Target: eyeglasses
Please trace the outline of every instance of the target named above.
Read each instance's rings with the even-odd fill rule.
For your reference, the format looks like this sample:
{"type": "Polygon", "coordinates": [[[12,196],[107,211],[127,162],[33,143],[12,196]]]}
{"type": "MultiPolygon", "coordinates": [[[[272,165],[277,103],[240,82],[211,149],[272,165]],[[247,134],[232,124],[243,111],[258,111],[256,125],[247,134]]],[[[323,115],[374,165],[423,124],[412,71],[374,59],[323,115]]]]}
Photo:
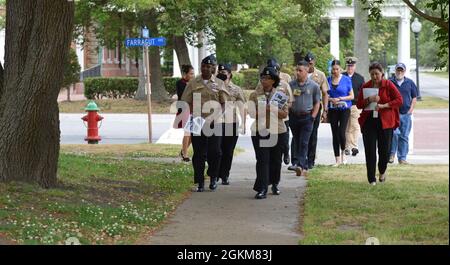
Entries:
{"type": "Polygon", "coordinates": [[[270,76],[262,76],[261,75],[260,80],[269,80],[273,78],[270,76]]]}

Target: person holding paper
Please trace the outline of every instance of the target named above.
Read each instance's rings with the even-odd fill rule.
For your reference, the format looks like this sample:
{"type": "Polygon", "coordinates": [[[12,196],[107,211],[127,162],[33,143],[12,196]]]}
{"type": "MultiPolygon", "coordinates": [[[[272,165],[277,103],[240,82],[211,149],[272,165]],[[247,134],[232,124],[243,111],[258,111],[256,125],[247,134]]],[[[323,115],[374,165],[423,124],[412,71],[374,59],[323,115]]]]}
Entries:
{"type": "Polygon", "coordinates": [[[189,104],[193,120],[198,126],[193,126],[193,130],[191,131],[193,151],[192,161],[194,170],[194,183],[198,185],[197,192],[204,192],[204,182],[205,162],[208,161],[208,169],[207,173],[210,178],[210,183],[209,188],[214,191],[217,187],[216,181],[219,175],[221,157],[222,113],[222,104],[227,100],[228,92],[225,88],[224,82],[215,76],[217,62],[214,55],[209,55],[202,60],[201,65],[201,74],[190,81],[187,85],[181,99],[189,104]],[[201,127],[201,130],[195,130],[195,127],[201,127]]]}
{"type": "Polygon", "coordinates": [[[222,181],[222,185],[229,185],[229,175],[232,163],[235,148],[239,135],[239,131],[245,134],[245,129],[246,113],[245,106],[246,100],[242,89],[231,81],[232,77],[232,72],[231,65],[227,64],[219,64],[217,78],[218,78],[224,81],[226,90],[230,93],[227,101],[224,106],[224,122],[221,147],[222,155],[220,164],[219,177],[222,181]],[[238,112],[241,119],[240,127],[238,121],[238,112]]]}
{"type": "Polygon", "coordinates": [[[328,115],[331,127],[333,148],[336,161],[334,166],[347,163],[345,152],[346,144],[346,130],[350,115],[350,111],[352,104],[352,100],[354,97],[351,79],[347,76],[341,74],[342,70],[340,65],[340,61],[335,59],[331,64],[332,68],[331,71],[332,76],[328,77],[328,81],[330,88],[328,91],[329,97],[329,102],[328,115]]]}
{"type": "Polygon", "coordinates": [[[280,86],[280,78],[276,69],[272,67],[265,67],[260,75],[261,87],[258,87],[249,97],[249,104],[248,114],[255,120],[251,127],[252,133],[252,142],[254,147],[256,158],[256,169],[257,177],[253,189],[257,192],[255,199],[265,199],[267,196],[268,186],[271,185],[273,195],[279,195],[280,193],[278,186],[280,179],[282,159],[282,140],[280,135],[286,132],[286,127],[283,119],[287,117],[288,113],[288,94],[287,90],[280,86]]]}
{"type": "Polygon", "coordinates": [[[358,109],[363,109],[360,116],[359,121],[363,137],[365,152],[367,174],[368,180],[371,185],[376,185],[376,166],[377,158],[376,154],[378,146],[378,160],[379,181],[383,183],[386,179],[386,171],[390,153],[390,147],[394,128],[399,127],[399,109],[403,101],[400,93],[391,81],[384,79],[383,67],[380,63],[376,62],[370,65],[369,69],[371,80],[365,83],[362,87],[358,97],[357,105],[358,109]],[[369,95],[364,90],[372,90],[378,88],[378,94],[369,95]],[[370,105],[375,105],[372,109],[370,105]]]}
{"type": "MultiPolygon", "coordinates": [[[[182,78],[176,82],[176,86],[177,98],[180,101],[183,93],[187,84],[190,80],[194,78],[194,68],[190,65],[182,65],[181,70],[182,74],[182,78]]],[[[183,162],[188,162],[191,160],[188,156],[188,149],[191,142],[191,135],[185,132],[182,142],[182,150],[179,152],[183,162]]],[[[182,129],[186,123],[189,116],[189,111],[182,112],[182,108],[179,108],[176,117],[174,124],[174,128],[178,129],[182,129]],[[179,121],[180,119],[181,117],[181,121],[179,121]]]]}

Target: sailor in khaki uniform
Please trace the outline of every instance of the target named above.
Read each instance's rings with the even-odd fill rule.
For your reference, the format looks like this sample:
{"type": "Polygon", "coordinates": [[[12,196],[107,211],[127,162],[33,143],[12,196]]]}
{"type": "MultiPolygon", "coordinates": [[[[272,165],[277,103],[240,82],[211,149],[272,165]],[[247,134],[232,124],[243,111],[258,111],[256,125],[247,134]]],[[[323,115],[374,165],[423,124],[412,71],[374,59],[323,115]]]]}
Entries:
{"type": "Polygon", "coordinates": [[[281,91],[284,95],[288,96],[288,91],[279,85],[280,81],[277,69],[270,67],[265,67],[260,75],[261,81],[261,87],[259,87],[249,96],[249,103],[252,103],[248,110],[250,117],[255,118],[255,122],[251,125],[252,135],[252,140],[257,161],[256,165],[257,177],[253,188],[257,193],[255,199],[265,199],[267,195],[268,186],[272,184],[272,192],[275,196],[280,194],[278,187],[280,180],[282,158],[281,143],[281,139],[280,134],[286,133],[286,127],[283,120],[288,114],[288,109],[287,98],[284,104],[275,106],[271,102],[272,97],[276,92],[281,91]]]}
{"type": "MultiPolygon", "coordinates": [[[[277,61],[276,60],[272,58],[267,61],[267,67],[271,67],[275,68],[278,72],[280,79],[280,86],[286,90],[288,94],[289,98],[288,103],[288,108],[290,108],[294,100],[294,98],[289,82],[293,80],[291,78],[288,74],[281,72],[281,68],[277,61]]],[[[290,150],[289,143],[289,117],[286,117],[284,120],[287,130],[286,132],[281,135],[280,134],[282,145],[282,155],[284,163],[287,165],[290,163],[289,148],[290,150]]],[[[261,83],[259,83],[258,86],[261,86],[261,83]]]]}
{"type": "Polygon", "coordinates": [[[234,151],[239,135],[239,131],[245,133],[245,129],[246,114],[245,105],[246,101],[244,93],[242,89],[231,81],[232,75],[231,65],[227,64],[219,64],[218,69],[218,74],[216,77],[224,81],[225,85],[225,88],[229,93],[227,102],[225,104],[225,108],[223,120],[224,122],[221,147],[222,155],[220,164],[219,177],[222,181],[222,185],[229,185],[229,175],[233,159],[234,151]],[[240,118],[240,125],[239,122],[238,115],[240,118]]]}
{"type": "Polygon", "coordinates": [[[210,182],[209,189],[214,190],[217,188],[216,181],[219,175],[221,155],[221,150],[220,146],[221,142],[222,126],[222,106],[228,98],[228,94],[223,81],[214,76],[215,70],[217,63],[214,55],[210,55],[202,60],[201,67],[201,74],[188,83],[182,96],[182,100],[188,103],[193,117],[201,117],[205,120],[200,134],[192,134],[193,157],[192,159],[194,171],[194,183],[198,184],[197,192],[204,192],[204,182],[205,160],[208,162],[208,169],[207,174],[210,178],[210,182]]]}

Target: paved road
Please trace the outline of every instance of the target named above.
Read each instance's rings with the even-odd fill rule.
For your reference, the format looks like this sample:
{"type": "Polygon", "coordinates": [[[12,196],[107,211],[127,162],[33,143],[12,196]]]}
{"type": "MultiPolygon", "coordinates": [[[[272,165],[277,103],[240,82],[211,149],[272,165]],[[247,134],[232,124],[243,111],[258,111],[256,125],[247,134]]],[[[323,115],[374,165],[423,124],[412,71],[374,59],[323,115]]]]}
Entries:
{"type": "MultiPolygon", "coordinates": [[[[443,110],[417,110],[414,117],[414,135],[412,136],[414,144],[413,153],[409,156],[409,160],[414,163],[448,163],[449,144],[448,140],[449,130],[448,109],[443,110]]],[[[131,144],[147,142],[148,133],[147,130],[147,115],[143,114],[102,114],[105,118],[100,129],[100,135],[104,138],[100,143],[116,144],[123,143],[131,144]]],[[[80,118],[84,114],[60,114],[61,130],[61,142],[64,144],[75,143],[80,144],[85,143],[84,138],[87,131],[80,118]]],[[[179,144],[183,135],[183,131],[171,129],[174,115],[166,114],[158,114],[153,116],[153,142],[179,144]]],[[[331,130],[328,124],[322,124],[319,128],[319,137],[317,155],[317,163],[322,164],[334,164],[334,159],[332,149],[332,139],[331,130]]],[[[247,150],[253,149],[248,128],[246,135],[240,137],[238,141],[237,146],[247,150]]],[[[360,136],[359,147],[361,152],[359,156],[349,158],[349,163],[364,163],[364,150],[361,137],[360,136]]],[[[248,126],[250,126],[251,120],[249,120],[248,126]]]]}
{"type": "MultiPolygon", "coordinates": [[[[419,77],[420,84],[419,82],[421,94],[423,96],[434,96],[443,98],[448,100],[449,98],[449,79],[447,78],[437,77],[433,75],[425,73],[420,72],[419,77]]],[[[416,81],[416,74],[414,71],[411,76],[415,83],[416,81]]]]}

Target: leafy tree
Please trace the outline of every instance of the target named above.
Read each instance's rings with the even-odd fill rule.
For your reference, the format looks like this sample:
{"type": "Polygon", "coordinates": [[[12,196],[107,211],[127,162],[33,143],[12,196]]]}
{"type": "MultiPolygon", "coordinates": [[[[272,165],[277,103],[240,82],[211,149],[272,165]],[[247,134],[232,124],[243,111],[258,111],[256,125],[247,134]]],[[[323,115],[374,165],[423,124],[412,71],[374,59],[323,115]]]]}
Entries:
{"type": "MultiPolygon", "coordinates": [[[[448,47],[449,23],[449,0],[417,0],[414,4],[409,0],[402,0],[415,14],[415,16],[426,20],[434,24],[434,33],[435,41],[439,43],[439,49],[438,56],[445,59],[438,62],[437,68],[441,68],[448,65],[448,57],[449,51],[448,47]]],[[[368,8],[370,11],[369,19],[377,21],[381,18],[381,5],[384,4],[385,0],[360,0],[368,4],[368,8]]]]}
{"type": "Polygon", "coordinates": [[[62,87],[66,88],[67,90],[67,101],[70,101],[70,86],[78,82],[80,78],[80,72],[81,68],[78,62],[78,58],[75,50],[74,49],[70,49],[69,55],[67,59],[66,60],[64,67],[64,77],[62,87]]]}

